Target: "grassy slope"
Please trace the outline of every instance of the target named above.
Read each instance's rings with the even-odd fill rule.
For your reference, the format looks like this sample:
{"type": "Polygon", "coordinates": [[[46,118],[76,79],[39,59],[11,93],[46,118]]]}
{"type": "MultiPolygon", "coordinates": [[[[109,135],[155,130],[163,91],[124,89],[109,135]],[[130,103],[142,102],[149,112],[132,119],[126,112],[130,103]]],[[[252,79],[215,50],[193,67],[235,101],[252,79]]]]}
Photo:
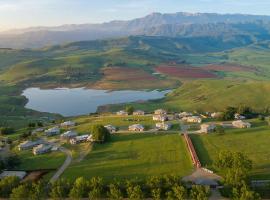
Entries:
{"type": "Polygon", "coordinates": [[[225,135],[214,135],[216,134],[208,135],[192,135],[192,139],[196,148],[199,157],[203,165],[213,168],[212,164],[215,159],[220,151],[226,150],[242,152],[246,154],[253,162],[254,168],[252,172],[252,176],[258,178],[265,179],[270,178],[270,162],[269,158],[270,154],[269,146],[270,134],[270,128],[263,123],[258,121],[253,123],[254,127],[250,129],[234,129],[226,131],[225,135]]]}
{"type": "Polygon", "coordinates": [[[146,134],[136,134],[132,135],[114,135],[111,142],[103,145],[96,145],[93,150],[82,162],[71,165],[65,172],[63,177],[73,179],[80,176],[88,178],[95,176],[103,177],[107,181],[114,179],[132,178],[137,177],[140,179],[144,179],[148,176],[155,175],[174,174],[182,176],[190,173],[192,169],[192,165],[184,142],[178,134],[163,135],[163,134],[158,135],[146,134]]]}
{"type": "MultiPolygon", "coordinates": [[[[269,106],[270,96],[270,83],[266,81],[261,82],[257,82],[253,81],[244,82],[225,80],[198,80],[196,81],[189,81],[185,82],[182,86],[166,96],[164,99],[160,100],[150,101],[146,103],[137,103],[131,104],[137,109],[142,109],[151,111],[157,108],[162,107],[167,109],[171,111],[179,111],[183,110],[194,111],[219,111],[224,109],[228,106],[246,105],[260,111],[269,106]]],[[[122,109],[126,105],[115,105],[110,109],[115,110],[122,109]]]]}

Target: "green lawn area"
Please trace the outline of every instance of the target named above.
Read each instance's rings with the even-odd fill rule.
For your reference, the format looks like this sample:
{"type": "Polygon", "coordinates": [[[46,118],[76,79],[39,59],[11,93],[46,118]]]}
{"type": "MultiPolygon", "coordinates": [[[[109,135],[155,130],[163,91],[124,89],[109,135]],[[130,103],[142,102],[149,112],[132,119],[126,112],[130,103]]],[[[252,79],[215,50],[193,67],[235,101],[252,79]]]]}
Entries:
{"type": "Polygon", "coordinates": [[[35,156],[31,151],[22,151],[18,153],[18,154],[21,160],[21,163],[19,167],[18,165],[18,169],[23,170],[30,170],[49,169],[55,169],[61,166],[66,158],[66,156],[61,152],[52,152],[47,154],[39,155],[35,156]]]}
{"type": "MultiPolygon", "coordinates": [[[[136,124],[141,124],[145,126],[146,130],[149,129],[154,128],[157,122],[152,120],[152,115],[140,116],[126,116],[106,115],[103,115],[99,116],[85,116],[73,119],[79,124],[76,128],[77,131],[81,133],[89,132],[92,125],[98,124],[105,125],[103,126],[110,124],[117,127],[121,130],[127,130],[129,125],[136,124]]],[[[170,121],[171,124],[173,124],[172,130],[178,130],[179,128],[179,121],[170,121]]]]}
{"type": "Polygon", "coordinates": [[[224,135],[217,135],[213,134],[205,135],[192,135],[191,137],[194,144],[200,160],[204,166],[208,166],[209,168],[213,168],[212,164],[215,159],[220,151],[225,150],[235,151],[242,152],[248,156],[253,162],[252,177],[261,179],[265,179],[270,178],[270,150],[269,146],[270,138],[270,127],[256,123],[254,128],[248,129],[235,129],[227,130],[224,135]]]}
{"type": "Polygon", "coordinates": [[[144,179],[148,176],[155,175],[173,174],[181,176],[188,175],[193,169],[191,161],[183,139],[177,134],[164,134],[122,134],[112,136],[112,141],[106,144],[96,145],[92,151],[84,160],[79,163],[74,163],[64,172],[63,177],[65,178],[74,179],[80,176],[87,178],[98,176],[102,177],[106,181],[110,181],[114,179],[135,178],[144,179]]]}

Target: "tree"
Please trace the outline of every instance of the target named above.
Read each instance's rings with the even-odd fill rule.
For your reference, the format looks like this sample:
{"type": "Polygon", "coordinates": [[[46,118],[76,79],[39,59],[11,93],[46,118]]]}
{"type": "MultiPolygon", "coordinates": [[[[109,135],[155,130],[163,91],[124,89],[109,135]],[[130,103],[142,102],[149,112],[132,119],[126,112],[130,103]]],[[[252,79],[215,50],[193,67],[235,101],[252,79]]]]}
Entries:
{"type": "Polygon", "coordinates": [[[222,117],[223,120],[233,120],[234,118],[234,116],[237,111],[238,110],[234,107],[227,107],[225,111],[223,112],[222,117]]]}
{"type": "Polygon", "coordinates": [[[127,182],[126,186],[127,185],[126,189],[127,195],[129,199],[143,199],[144,197],[143,193],[140,186],[138,185],[134,185],[132,182],[128,181],[127,182]]]}
{"type": "Polygon", "coordinates": [[[161,198],[161,194],[162,190],[161,191],[162,180],[161,178],[156,176],[153,176],[149,178],[146,183],[148,187],[149,187],[151,191],[151,195],[153,199],[159,199],[161,198]]]}
{"type": "Polygon", "coordinates": [[[46,190],[45,192],[46,186],[44,182],[38,182],[36,183],[32,183],[30,192],[29,193],[29,199],[35,200],[44,199],[45,199],[46,195],[46,190]]]}
{"type": "Polygon", "coordinates": [[[100,199],[102,194],[103,187],[102,180],[100,177],[93,177],[90,181],[90,187],[91,189],[89,193],[89,198],[92,199],[100,199]]]}
{"type": "Polygon", "coordinates": [[[187,191],[185,187],[179,185],[175,185],[172,189],[174,194],[175,199],[179,200],[183,200],[187,199],[187,191]]]}
{"type": "Polygon", "coordinates": [[[100,142],[106,142],[110,140],[110,133],[104,126],[100,125],[96,125],[92,126],[91,130],[93,141],[100,142]]]}
{"type": "Polygon", "coordinates": [[[191,198],[194,200],[208,200],[208,199],[210,195],[210,188],[208,187],[198,185],[194,185],[193,187],[192,185],[191,194],[191,198]]]}
{"type": "Polygon", "coordinates": [[[89,187],[89,183],[82,177],[80,177],[76,179],[71,190],[70,191],[69,197],[75,199],[79,199],[88,197],[87,196],[89,187]]]}
{"type": "Polygon", "coordinates": [[[233,188],[232,195],[234,200],[260,200],[261,198],[259,194],[253,191],[251,191],[245,182],[241,182],[241,185],[238,187],[233,188]]]}
{"type": "Polygon", "coordinates": [[[67,181],[63,179],[60,179],[52,183],[50,188],[51,188],[49,195],[52,199],[66,199],[68,196],[68,194],[70,190],[71,186],[70,182],[67,181]]]}
{"type": "Polygon", "coordinates": [[[29,184],[22,184],[12,190],[12,193],[10,195],[10,199],[15,200],[27,199],[29,198],[30,188],[29,184]]]}
{"type": "Polygon", "coordinates": [[[114,183],[116,184],[110,184],[109,186],[109,190],[108,195],[109,199],[113,199],[118,200],[123,199],[123,195],[118,183],[114,183]]]}
{"type": "Polygon", "coordinates": [[[125,109],[125,111],[129,114],[127,115],[132,115],[134,111],[134,107],[132,106],[127,106],[125,109]]]}
{"type": "Polygon", "coordinates": [[[0,197],[5,198],[9,197],[10,193],[11,193],[12,189],[18,186],[20,182],[20,179],[18,177],[12,176],[11,177],[7,177],[3,178],[0,182],[0,197]]]}

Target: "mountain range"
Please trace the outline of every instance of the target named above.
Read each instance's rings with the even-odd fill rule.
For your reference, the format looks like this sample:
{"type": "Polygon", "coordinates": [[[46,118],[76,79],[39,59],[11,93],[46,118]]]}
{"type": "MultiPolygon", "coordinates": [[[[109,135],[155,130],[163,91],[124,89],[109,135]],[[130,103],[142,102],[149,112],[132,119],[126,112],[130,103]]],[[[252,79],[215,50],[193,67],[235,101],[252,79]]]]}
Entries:
{"type": "Polygon", "coordinates": [[[91,40],[116,38],[139,35],[150,36],[159,36],[183,38],[190,37],[222,37],[224,40],[229,39],[243,37],[256,41],[261,40],[270,39],[270,16],[234,14],[197,13],[191,13],[177,12],[179,13],[169,14],[153,13],[145,17],[127,21],[115,21],[99,24],[80,24],[66,25],[55,27],[37,27],[0,32],[0,48],[37,48],[65,43],[91,40]]]}

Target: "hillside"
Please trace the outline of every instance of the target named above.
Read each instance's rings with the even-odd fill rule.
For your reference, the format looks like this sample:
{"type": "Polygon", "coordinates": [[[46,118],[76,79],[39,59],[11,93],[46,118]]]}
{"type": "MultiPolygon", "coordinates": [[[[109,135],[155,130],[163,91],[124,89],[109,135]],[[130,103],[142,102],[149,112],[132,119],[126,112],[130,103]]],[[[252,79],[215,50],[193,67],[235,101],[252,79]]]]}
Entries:
{"type": "MultiPolygon", "coordinates": [[[[169,94],[162,100],[156,100],[150,101],[146,103],[137,103],[131,104],[137,109],[141,109],[151,111],[158,108],[165,108],[170,111],[175,112],[183,110],[188,111],[209,112],[220,111],[224,110],[228,106],[236,106],[243,105],[248,106],[259,112],[264,110],[270,106],[269,102],[270,100],[270,83],[266,81],[259,82],[255,81],[250,81],[244,82],[228,80],[198,80],[196,81],[190,81],[186,82],[180,87],[169,94]]],[[[126,106],[124,105],[115,105],[111,107],[101,107],[98,111],[106,111],[111,110],[116,111],[126,106]]]]}

